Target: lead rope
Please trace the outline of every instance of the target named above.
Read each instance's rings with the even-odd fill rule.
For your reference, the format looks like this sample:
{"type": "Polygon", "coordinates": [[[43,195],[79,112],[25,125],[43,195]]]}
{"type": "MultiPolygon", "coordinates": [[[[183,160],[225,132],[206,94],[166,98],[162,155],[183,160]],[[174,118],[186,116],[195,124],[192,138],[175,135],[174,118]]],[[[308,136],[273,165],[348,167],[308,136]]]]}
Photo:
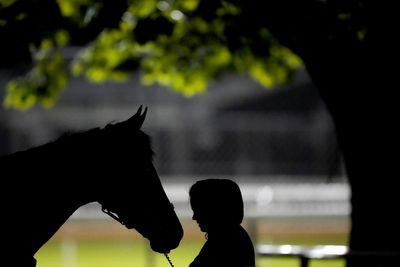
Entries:
{"type": "Polygon", "coordinates": [[[166,253],[164,253],[165,256],[171,267],[175,267],[174,266],[168,254],[166,253]]]}

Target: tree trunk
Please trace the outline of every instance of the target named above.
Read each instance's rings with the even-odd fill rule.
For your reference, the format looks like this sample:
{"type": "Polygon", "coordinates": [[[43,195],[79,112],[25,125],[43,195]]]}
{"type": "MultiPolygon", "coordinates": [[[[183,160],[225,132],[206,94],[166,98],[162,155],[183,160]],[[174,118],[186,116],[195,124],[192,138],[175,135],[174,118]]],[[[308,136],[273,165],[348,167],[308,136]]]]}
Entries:
{"type": "MultiPolygon", "coordinates": [[[[395,161],[398,157],[399,149],[398,142],[399,134],[398,125],[399,104],[395,103],[397,78],[393,74],[395,69],[391,71],[392,58],[386,47],[371,42],[366,46],[359,48],[333,46],[325,47],[325,51],[313,52],[303,57],[311,77],[317,87],[331,114],[336,127],[337,136],[344,160],[345,167],[351,188],[351,203],[352,209],[351,216],[350,249],[355,255],[349,257],[347,267],[359,267],[396,266],[400,264],[400,217],[397,213],[398,207],[398,190],[397,185],[398,175],[395,169],[395,161]],[[390,255],[381,257],[381,253],[390,255]],[[362,257],[357,255],[367,253],[362,257]]],[[[313,47],[320,50],[322,47],[313,47]]]]}
{"type": "MultiPolygon", "coordinates": [[[[397,213],[400,191],[397,186],[398,174],[397,165],[399,149],[399,105],[397,99],[399,84],[398,73],[398,54],[399,48],[397,38],[399,20],[393,5],[376,2],[348,2],[354,4],[354,21],[359,20],[366,36],[361,37],[353,29],[359,25],[344,24],[337,20],[338,14],[322,5],[322,9],[303,8],[303,2],[299,2],[296,8],[285,9],[284,5],[291,6],[291,1],[274,1],[274,9],[262,9],[276,11],[265,16],[268,27],[279,41],[301,56],[311,77],[327,107],[335,124],[337,137],[344,160],[345,168],[351,190],[351,228],[349,240],[350,251],[355,255],[348,257],[347,267],[387,267],[400,266],[400,217],[397,213]]],[[[333,1],[323,1],[324,3],[341,4],[333,1]]]]}

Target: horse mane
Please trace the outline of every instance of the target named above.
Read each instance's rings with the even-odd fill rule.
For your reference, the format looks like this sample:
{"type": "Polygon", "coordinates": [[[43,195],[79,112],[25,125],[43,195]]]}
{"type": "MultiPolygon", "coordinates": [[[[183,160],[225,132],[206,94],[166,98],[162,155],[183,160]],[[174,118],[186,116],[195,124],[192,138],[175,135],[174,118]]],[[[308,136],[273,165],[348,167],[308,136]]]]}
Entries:
{"type": "Polygon", "coordinates": [[[103,156],[109,158],[111,162],[115,156],[124,156],[129,151],[129,156],[135,159],[143,158],[152,160],[154,155],[150,136],[145,133],[141,130],[128,130],[119,124],[108,123],[104,128],[98,127],[83,131],[69,131],[65,132],[60,136],[54,140],[44,144],[6,155],[0,156],[0,168],[12,170],[19,169],[15,166],[22,166],[27,164],[31,166],[42,165],[46,165],[46,162],[69,160],[74,157],[81,157],[85,156],[90,157],[103,156]],[[115,155],[116,151],[119,155],[115,155]]]}

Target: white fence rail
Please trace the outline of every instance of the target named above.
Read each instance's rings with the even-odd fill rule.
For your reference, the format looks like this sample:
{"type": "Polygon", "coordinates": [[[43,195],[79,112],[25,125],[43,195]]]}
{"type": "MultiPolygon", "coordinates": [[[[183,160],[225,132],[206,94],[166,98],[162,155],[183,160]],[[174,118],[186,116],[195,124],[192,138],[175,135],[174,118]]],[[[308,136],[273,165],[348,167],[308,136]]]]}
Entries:
{"type": "MultiPolygon", "coordinates": [[[[287,183],[239,182],[245,205],[245,217],[252,218],[311,216],[349,216],[351,210],[350,203],[350,191],[347,183],[287,183]]],[[[177,213],[180,218],[190,218],[192,214],[189,203],[189,198],[188,193],[190,184],[181,182],[164,183],[165,191],[173,204],[177,213]]],[[[75,220],[96,219],[103,219],[109,216],[102,213],[99,204],[95,203],[91,203],[78,209],[73,215],[71,219],[75,220]]]]}

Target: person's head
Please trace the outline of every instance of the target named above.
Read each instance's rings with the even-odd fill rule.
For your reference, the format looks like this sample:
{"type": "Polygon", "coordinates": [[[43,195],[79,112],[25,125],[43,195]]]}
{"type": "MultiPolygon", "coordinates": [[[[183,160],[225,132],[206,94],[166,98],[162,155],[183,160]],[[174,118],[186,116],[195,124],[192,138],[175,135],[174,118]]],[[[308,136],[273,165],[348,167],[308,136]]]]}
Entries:
{"type": "Polygon", "coordinates": [[[244,214],[243,198],[238,184],[231,180],[227,179],[219,179],[209,178],[211,179],[200,180],[194,183],[189,190],[190,204],[193,211],[193,220],[197,221],[201,230],[204,232],[208,232],[210,228],[223,226],[237,225],[241,224],[244,214]]]}

